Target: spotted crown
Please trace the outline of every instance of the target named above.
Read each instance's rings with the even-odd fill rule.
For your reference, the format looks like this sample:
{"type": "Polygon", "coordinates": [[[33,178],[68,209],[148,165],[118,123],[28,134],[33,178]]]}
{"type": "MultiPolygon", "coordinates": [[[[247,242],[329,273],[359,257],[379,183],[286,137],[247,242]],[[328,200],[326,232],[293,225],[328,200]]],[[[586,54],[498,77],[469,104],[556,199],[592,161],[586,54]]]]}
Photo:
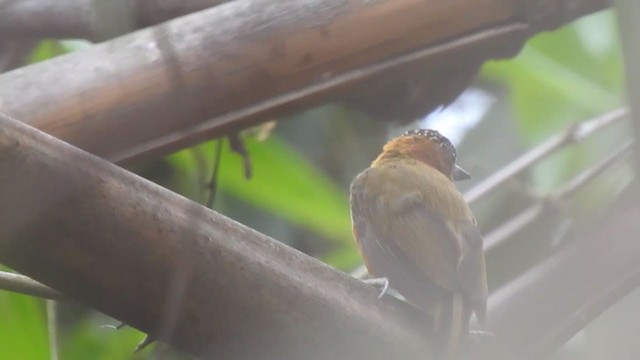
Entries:
{"type": "Polygon", "coordinates": [[[457,156],[455,148],[449,139],[435,130],[431,129],[412,129],[414,130],[409,130],[404,133],[403,136],[411,136],[424,137],[438,144],[448,155],[452,157],[454,162],[457,156]]]}

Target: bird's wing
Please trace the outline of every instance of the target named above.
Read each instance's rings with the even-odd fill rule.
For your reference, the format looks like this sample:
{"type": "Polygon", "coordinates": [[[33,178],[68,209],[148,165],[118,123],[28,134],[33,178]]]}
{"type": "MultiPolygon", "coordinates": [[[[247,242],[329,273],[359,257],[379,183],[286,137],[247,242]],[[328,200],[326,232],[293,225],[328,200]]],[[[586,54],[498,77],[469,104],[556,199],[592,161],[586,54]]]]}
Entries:
{"type": "MultiPolygon", "coordinates": [[[[365,256],[369,258],[368,267],[379,268],[379,272],[392,272],[403,278],[410,279],[406,282],[420,286],[426,278],[443,290],[461,292],[474,303],[478,302],[483,304],[473,307],[479,309],[481,314],[486,303],[486,282],[484,278],[484,261],[482,253],[482,239],[474,223],[464,221],[457,226],[444,220],[444,215],[434,209],[433,200],[448,202],[461,201],[458,197],[447,199],[448,189],[433,188],[433,182],[400,166],[393,169],[371,169],[353,182],[368,182],[362,186],[352,186],[352,214],[355,233],[365,256]],[[431,192],[429,196],[424,196],[425,192],[431,192]]],[[[421,302],[420,299],[408,299],[413,302],[421,302]]],[[[414,292],[408,288],[409,294],[414,292]]],[[[397,288],[402,293],[403,289],[397,288]]]]}

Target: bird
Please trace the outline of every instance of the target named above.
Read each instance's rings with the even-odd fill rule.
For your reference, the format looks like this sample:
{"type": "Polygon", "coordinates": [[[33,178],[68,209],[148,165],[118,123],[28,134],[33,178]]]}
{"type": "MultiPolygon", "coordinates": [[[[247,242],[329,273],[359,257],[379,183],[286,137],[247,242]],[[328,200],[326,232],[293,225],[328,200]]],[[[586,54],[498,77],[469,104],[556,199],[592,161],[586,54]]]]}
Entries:
{"type": "Polygon", "coordinates": [[[369,167],[356,176],[350,187],[351,220],[354,237],[370,276],[384,280],[410,303],[433,318],[434,348],[442,359],[455,359],[468,338],[470,317],[474,314],[481,325],[485,322],[488,290],[482,237],[473,214],[454,182],[470,178],[469,174],[456,164],[456,149],[447,138],[434,129],[413,129],[387,142],[382,152],[369,167]]]}

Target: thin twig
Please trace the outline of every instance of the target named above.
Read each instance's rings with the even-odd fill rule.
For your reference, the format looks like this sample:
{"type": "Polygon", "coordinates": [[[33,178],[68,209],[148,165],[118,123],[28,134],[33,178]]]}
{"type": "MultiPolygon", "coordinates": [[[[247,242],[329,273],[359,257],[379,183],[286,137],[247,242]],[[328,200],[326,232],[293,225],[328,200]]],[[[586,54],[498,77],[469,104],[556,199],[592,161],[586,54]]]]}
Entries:
{"type": "Polygon", "coordinates": [[[59,348],[58,325],[58,308],[56,300],[46,300],[47,323],[49,340],[50,360],[59,360],[59,348]]]}
{"type": "Polygon", "coordinates": [[[243,158],[244,176],[246,180],[250,180],[252,176],[252,165],[250,155],[245,145],[240,133],[236,132],[228,135],[231,151],[238,154],[243,158]]]}
{"type": "Polygon", "coordinates": [[[68,298],[62,294],[26,276],[18,274],[0,271],[0,289],[33,296],[54,300],[68,300],[68,298]]]}
{"type": "Polygon", "coordinates": [[[225,138],[219,138],[216,143],[213,165],[212,173],[210,181],[207,187],[209,191],[208,192],[208,197],[206,201],[206,206],[209,208],[213,208],[214,203],[218,188],[218,178],[219,170],[221,162],[222,146],[225,138]]]}
{"type": "Polygon", "coordinates": [[[489,194],[498,188],[498,187],[550,155],[563,148],[569,145],[579,143],[591,135],[611,125],[624,118],[629,112],[627,108],[620,108],[604,114],[596,118],[573,125],[559,133],[558,133],[505,166],[466,192],[465,197],[468,203],[472,203],[489,194]]]}
{"type": "Polygon", "coordinates": [[[558,190],[552,194],[552,198],[556,199],[567,198],[573,196],[579,190],[589,183],[592,180],[601,174],[611,166],[627,154],[633,145],[633,141],[628,141],[613,153],[594,166],[580,173],[558,190]]]}
{"type": "Polygon", "coordinates": [[[488,253],[494,250],[505,241],[525,227],[535,221],[542,213],[545,208],[546,202],[540,201],[535,203],[520,213],[494,229],[484,237],[484,243],[485,253],[488,253]]]}
{"type": "Polygon", "coordinates": [[[637,20],[640,13],[640,3],[636,0],[618,0],[614,2],[617,15],[617,21],[619,28],[625,66],[625,78],[628,102],[630,108],[634,134],[636,139],[635,152],[634,166],[636,171],[640,173],[640,70],[637,65],[640,61],[640,47],[637,42],[640,35],[640,25],[637,20]]]}
{"type": "Polygon", "coordinates": [[[627,142],[620,148],[597,164],[585,170],[566,183],[563,187],[540,200],[529,207],[511,219],[495,229],[485,237],[485,251],[488,252],[495,250],[495,248],[513,235],[539,218],[546,206],[556,201],[569,198],[575,195],[577,191],[587,185],[599,175],[619,160],[625,155],[627,155],[632,146],[632,142],[627,142]]]}

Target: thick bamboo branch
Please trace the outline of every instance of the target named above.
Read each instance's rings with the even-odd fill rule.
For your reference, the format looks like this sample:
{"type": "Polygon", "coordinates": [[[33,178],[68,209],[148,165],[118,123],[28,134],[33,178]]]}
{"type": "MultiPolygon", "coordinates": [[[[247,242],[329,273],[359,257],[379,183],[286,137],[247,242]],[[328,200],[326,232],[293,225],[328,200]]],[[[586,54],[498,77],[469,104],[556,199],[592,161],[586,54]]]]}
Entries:
{"type": "Polygon", "coordinates": [[[194,12],[218,5],[232,0],[175,0],[171,1],[161,0],[128,0],[134,3],[137,15],[137,24],[141,27],[151,26],[176,17],[194,12]]]}
{"type": "Polygon", "coordinates": [[[115,37],[135,30],[135,20],[131,0],[121,0],[99,1],[93,0],[0,0],[0,37],[37,39],[42,38],[82,38],[99,41],[115,37]]]}
{"type": "Polygon", "coordinates": [[[157,0],[20,0],[0,0],[0,38],[78,38],[96,41],[101,41],[123,35],[139,28],[146,27],[179,16],[217,5],[228,0],[179,0],[173,1],[157,0]]]}
{"type": "Polygon", "coordinates": [[[210,358],[247,359],[428,359],[426,320],[414,309],[394,299],[377,300],[377,290],[289,247],[113,165],[5,116],[0,116],[0,229],[0,262],[62,292],[69,297],[106,313],[192,354],[210,358]]]}
{"type": "Polygon", "coordinates": [[[95,154],[116,161],[157,153],[164,153],[281,115],[329,101],[369,84],[417,73],[438,73],[443,64],[461,71],[479,66],[486,59],[511,56],[519,50],[528,35],[545,30],[607,6],[606,0],[581,1],[569,6],[560,0],[541,2],[502,0],[397,0],[393,1],[327,0],[237,0],[99,45],[93,48],[14,71],[0,76],[0,110],[95,154]]]}

